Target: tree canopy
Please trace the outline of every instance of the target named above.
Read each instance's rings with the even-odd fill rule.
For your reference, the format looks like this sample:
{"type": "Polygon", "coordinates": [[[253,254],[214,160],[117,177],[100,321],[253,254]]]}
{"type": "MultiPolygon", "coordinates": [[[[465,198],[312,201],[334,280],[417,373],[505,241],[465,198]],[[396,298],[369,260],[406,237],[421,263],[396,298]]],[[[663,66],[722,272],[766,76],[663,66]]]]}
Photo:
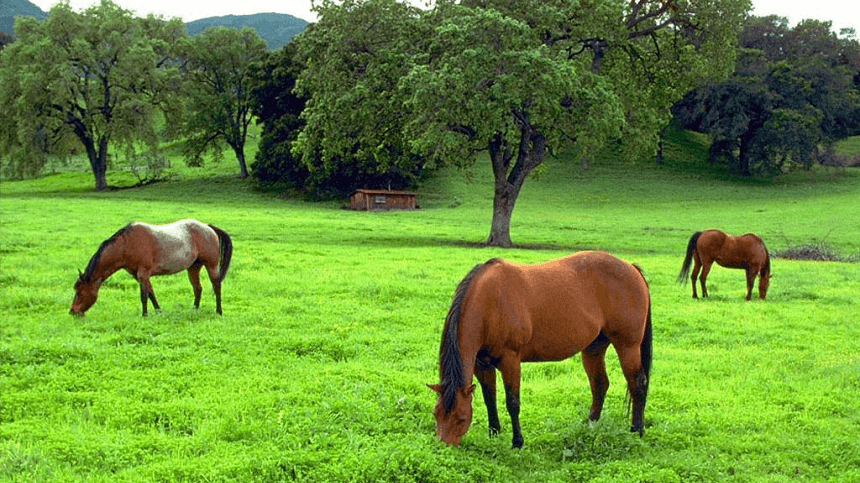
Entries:
{"type": "Polygon", "coordinates": [[[419,154],[429,162],[470,166],[480,151],[488,155],[495,181],[494,210],[488,244],[510,246],[510,220],[522,185],[547,154],[569,145],[583,155],[599,150],[610,139],[622,140],[633,152],[654,151],[660,130],[669,121],[671,105],[703,80],[723,78],[732,71],[737,34],[750,3],[746,0],[663,1],[647,0],[597,2],[556,0],[500,0],[438,1],[426,12],[393,0],[346,0],[338,4],[327,0],[318,7],[319,23],[299,38],[299,54],[306,66],[296,85],[310,99],[301,117],[307,122],[294,149],[306,159],[316,156],[324,166],[348,156],[367,156],[385,165],[410,162],[409,152],[419,154]]]}
{"type": "Polygon", "coordinates": [[[740,35],[742,52],[738,59],[735,71],[727,81],[707,85],[690,92],[673,110],[683,126],[708,133],[713,140],[710,153],[711,161],[724,163],[743,176],[779,174],[796,167],[809,168],[824,156],[833,142],[842,138],[860,133],[860,45],[854,38],[841,38],[832,32],[831,23],[814,20],[805,20],[792,29],[785,18],[771,16],[749,18],[740,35]],[[825,153],[820,153],[819,146],[824,146],[825,153]]]}
{"type": "Polygon", "coordinates": [[[0,56],[0,108],[4,122],[0,128],[0,148],[10,154],[12,169],[18,173],[31,173],[41,169],[48,154],[66,156],[76,142],[86,153],[95,178],[95,186],[98,191],[107,187],[106,175],[109,159],[109,148],[119,146],[131,151],[141,142],[155,149],[158,141],[154,117],[159,107],[170,109],[178,70],[171,60],[171,52],[178,39],[185,36],[184,25],[178,20],[165,21],[156,17],[138,18],[108,0],[102,2],[81,13],[76,13],[66,3],[57,4],[44,22],[26,16],[16,22],[17,41],[7,46],[0,56]]]}
{"type": "Polygon", "coordinates": [[[187,118],[184,124],[184,132],[186,136],[185,153],[194,162],[199,163],[203,153],[209,150],[220,156],[224,144],[230,147],[237,158],[241,177],[245,179],[248,175],[244,150],[249,126],[253,119],[252,110],[253,65],[264,60],[267,52],[266,44],[253,29],[245,28],[241,30],[225,27],[209,29],[187,41],[183,49],[183,62],[182,67],[186,86],[185,95],[187,118]]]}

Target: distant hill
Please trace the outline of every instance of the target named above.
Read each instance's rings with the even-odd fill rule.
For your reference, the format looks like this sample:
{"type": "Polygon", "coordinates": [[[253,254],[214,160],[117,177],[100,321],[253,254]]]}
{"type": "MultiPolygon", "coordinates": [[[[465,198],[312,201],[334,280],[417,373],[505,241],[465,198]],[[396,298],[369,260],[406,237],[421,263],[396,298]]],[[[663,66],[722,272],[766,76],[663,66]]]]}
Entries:
{"type": "Polygon", "coordinates": [[[209,27],[230,27],[238,29],[249,27],[255,29],[262,39],[266,41],[270,50],[278,49],[290,41],[296,35],[304,31],[309,22],[287,14],[267,13],[261,13],[250,15],[232,15],[206,18],[190,22],[186,26],[190,37],[201,33],[209,27]]]}
{"type": "Polygon", "coordinates": [[[12,34],[14,33],[14,20],[16,16],[31,16],[41,20],[45,18],[49,15],[38,7],[27,0],[0,0],[0,31],[12,34]]]}
{"type": "MultiPolygon", "coordinates": [[[[267,13],[260,13],[251,15],[232,15],[206,18],[190,22],[186,24],[187,29],[190,36],[196,35],[211,27],[230,27],[238,29],[245,27],[254,28],[266,42],[270,50],[278,49],[287,43],[296,35],[302,32],[307,26],[309,22],[287,14],[267,13]]],[[[49,15],[27,0],[0,0],[0,31],[14,35],[14,17],[19,16],[32,16],[42,20],[49,15]]]]}

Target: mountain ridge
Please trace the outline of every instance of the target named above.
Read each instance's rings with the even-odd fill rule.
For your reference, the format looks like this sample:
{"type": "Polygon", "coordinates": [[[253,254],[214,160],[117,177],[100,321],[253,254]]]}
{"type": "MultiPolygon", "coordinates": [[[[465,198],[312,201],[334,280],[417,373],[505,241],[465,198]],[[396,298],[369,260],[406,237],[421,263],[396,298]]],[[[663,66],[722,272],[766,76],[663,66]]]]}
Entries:
{"type": "MultiPolygon", "coordinates": [[[[260,37],[266,42],[269,50],[277,50],[287,43],[296,35],[304,31],[309,22],[292,15],[269,12],[246,15],[230,15],[204,18],[185,23],[189,36],[193,36],[213,27],[227,27],[239,29],[246,27],[255,29],[260,37]]],[[[3,0],[0,4],[0,31],[14,35],[14,20],[16,16],[31,16],[40,19],[47,18],[49,14],[27,0],[3,0]]]]}

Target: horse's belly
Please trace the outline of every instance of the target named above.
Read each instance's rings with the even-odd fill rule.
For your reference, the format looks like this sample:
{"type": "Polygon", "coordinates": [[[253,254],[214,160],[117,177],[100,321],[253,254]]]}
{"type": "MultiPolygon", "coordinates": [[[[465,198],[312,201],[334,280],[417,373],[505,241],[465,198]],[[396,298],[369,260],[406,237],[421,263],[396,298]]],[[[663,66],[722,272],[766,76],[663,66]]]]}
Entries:
{"type": "Polygon", "coordinates": [[[555,331],[543,334],[539,332],[534,335],[523,355],[523,361],[530,362],[559,361],[569,358],[582,351],[599,336],[599,328],[592,328],[584,325],[571,327],[564,331],[555,331]]]}
{"type": "Polygon", "coordinates": [[[195,259],[190,244],[185,244],[176,247],[163,254],[155,274],[173,274],[189,268],[195,259]]]}

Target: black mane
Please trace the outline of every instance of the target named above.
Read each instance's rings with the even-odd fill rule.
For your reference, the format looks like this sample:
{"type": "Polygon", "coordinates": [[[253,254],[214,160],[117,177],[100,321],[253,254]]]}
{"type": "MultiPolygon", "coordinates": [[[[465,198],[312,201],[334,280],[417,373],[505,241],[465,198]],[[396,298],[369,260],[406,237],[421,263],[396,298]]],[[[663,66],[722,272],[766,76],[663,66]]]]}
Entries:
{"type": "Polygon", "coordinates": [[[465,373],[459,348],[458,338],[461,312],[466,293],[471,282],[484,267],[500,260],[492,259],[484,263],[476,265],[459,284],[455,292],[452,303],[448,313],[443,331],[440,353],[441,396],[444,410],[447,414],[453,410],[456,400],[457,391],[469,381],[464,381],[465,373]]]}
{"type": "Polygon", "coordinates": [[[100,258],[104,250],[115,242],[118,238],[124,234],[131,228],[132,224],[129,224],[119,230],[110,237],[101,243],[95,254],[91,258],[86,268],[79,278],[83,282],[88,283],[92,282],[92,277],[100,262],[100,258]]]}

